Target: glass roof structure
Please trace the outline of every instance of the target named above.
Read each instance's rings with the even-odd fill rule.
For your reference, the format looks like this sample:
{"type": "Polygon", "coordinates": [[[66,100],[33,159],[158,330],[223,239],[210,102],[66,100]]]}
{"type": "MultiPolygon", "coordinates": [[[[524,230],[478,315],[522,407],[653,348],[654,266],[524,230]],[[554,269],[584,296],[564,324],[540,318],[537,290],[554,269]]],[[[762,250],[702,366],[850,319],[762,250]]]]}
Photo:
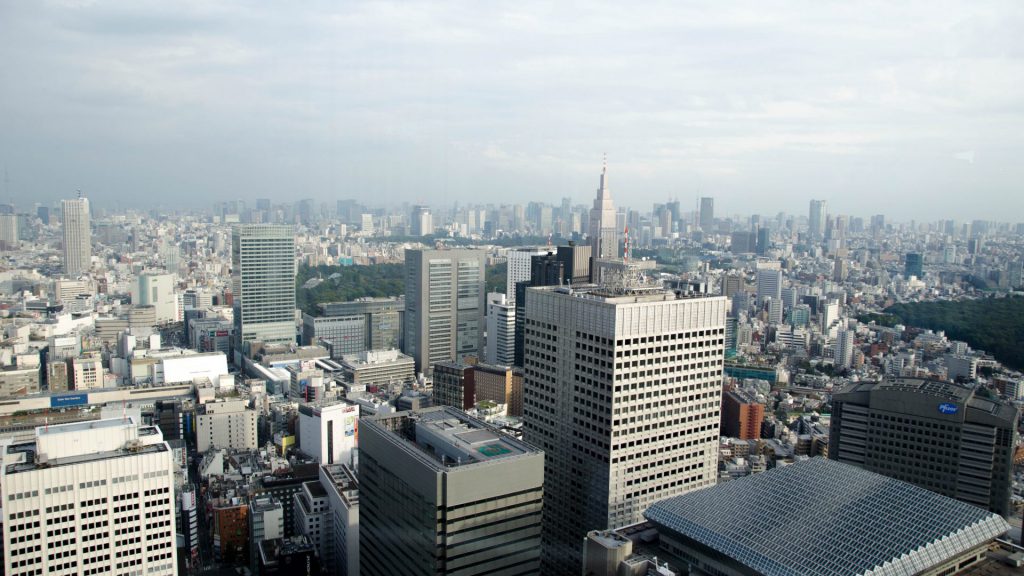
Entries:
{"type": "Polygon", "coordinates": [[[916,486],[835,461],[816,458],[657,502],[644,513],[647,519],[680,539],[714,551],[759,574],[774,576],[912,575],[965,552],[1006,532],[1010,528],[1001,516],[916,486]]]}

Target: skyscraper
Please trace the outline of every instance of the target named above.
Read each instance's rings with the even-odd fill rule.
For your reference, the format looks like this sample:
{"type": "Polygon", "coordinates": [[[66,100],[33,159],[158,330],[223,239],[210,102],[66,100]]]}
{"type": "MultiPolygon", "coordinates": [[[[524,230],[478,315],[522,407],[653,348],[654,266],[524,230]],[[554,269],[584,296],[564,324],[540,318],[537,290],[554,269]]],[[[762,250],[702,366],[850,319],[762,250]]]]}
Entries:
{"type": "Polygon", "coordinates": [[[485,293],[485,277],[484,266],[487,252],[472,249],[432,250],[411,249],[405,251],[405,352],[415,359],[417,371],[427,374],[431,373],[433,364],[439,361],[461,360],[465,355],[477,355],[481,354],[484,329],[485,293]]]}
{"type": "Polygon", "coordinates": [[[834,393],[828,458],[851,464],[967,502],[1005,516],[1012,514],[1013,460],[1017,437],[1016,426],[1020,410],[1011,403],[994,401],[975,395],[975,389],[950,383],[924,379],[901,378],[880,382],[852,383],[834,393]]]}
{"type": "Polygon", "coordinates": [[[828,212],[827,205],[827,201],[821,200],[810,200],[808,233],[809,239],[813,242],[819,242],[824,239],[824,235],[828,212]]]}
{"type": "Polygon", "coordinates": [[[759,261],[756,265],[757,301],[758,306],[763,306],[768,297],[781,302],[783,278],[780,263],[777,261],[759,261]]]}
{"type": "Polygon", "coordinates": [[[524,440],[545,451],[544,574],[579,574],[581,563],[581,542],[589,530],[626,525],[642,520],[641,512],[658,499],[715,484],[727,300],[722,296],[677,298],[676,294],[638,279],[613,286],[527,288],[524,381],[524,440]]]}
{"type": "Polygon", "coordinates": [[[4,568],[7,574],[137,574],[174,576],[177,572],[176,560],[174,467],[172,453],[157,427],[139,427],[129,417],[38,427],[33,441],[3,443],[4,465],[0,473],[0,491],[3,501],[4,568]]]}
{"type": "Polygon", "coordinates": [[[89,270],[92,252],[91,243],[90,214],[88,198],[78,197],[79,198],[62,200],[64,264],[65,274],[70,277],[76,277],[89,270]]]}
{"type": "Polygon", "coordinates": [[[540,531],[544,482],[544,457],[541,451],[451,407],[437,407],[418,411],[397,413],[363,420],[360,432],[360,501],[359,534],[360,574],[367,576],[391,576],[396,574],[437,575],[455,574],[468,576],[489,574],[536,575],[540,557],[540,531]]]}
{"type": "Polygon", "coordinates": [[[296,342],[295,301],[295,240],[293,227],[282,225],[248,224],[234,226],[232,233],[232,260],[236,337],[240,345],[236,347],[236,353],[247,354],[250,343],[256,341],[270,344],[296,342]]]}
{"type": "Polygon", "coordinates": [[[410,232],[410,236],[420,237],[434,233],[432,217],[429,206],[417,205],[412,209],[410,232]]]}
{"type": "Polygon", "coordinates": [[[618,240],[618,230],[616,226],[616,213],[607,184],[607,165],[602,168],[599,187],[590,213],[589,240],[592,247],[592,255],[593,259],[608,258],[615,258],[619,257],[618,240]]]}
{"type": "Polygon", "coordinates": [[[915,277],[919,279],[923,279],[923,258],[921,253],[908,253],[905,255],[904,276],[905,279],[910,279],[911,277],[915,277]]]}
{"type": "Polygon", "coordinates": [[[700,208],[699,217],[701,229],[706,233],[712,232],[714,225],[714,197],[702,197],[700,201],[700,208]]]}

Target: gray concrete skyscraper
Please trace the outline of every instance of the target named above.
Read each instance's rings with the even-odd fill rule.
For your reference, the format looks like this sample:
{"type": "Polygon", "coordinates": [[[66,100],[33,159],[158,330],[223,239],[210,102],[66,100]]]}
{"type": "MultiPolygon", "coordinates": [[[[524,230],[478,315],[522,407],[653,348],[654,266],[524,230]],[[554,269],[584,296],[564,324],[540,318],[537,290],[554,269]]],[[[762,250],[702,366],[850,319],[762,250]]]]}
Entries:
{"type": "Polygon", "coordinates": [[[405,251],[405,352],[416,360],[416,369],[426,374],[431,373],[434,362],[458,360],[467,355],[478,355],[482,352],[485,304],[485,269],[486,251],[469,249],[435,250],[410,249],[405,251]]]}
{"type": "Polygon", "coordinates": [[[623,281],[607,286],[540,287],[527,289],[524,356],[524,440],[545,451],[545,503],[543,541],[544,574],[580,574],[582,541],[589,530],[621,526],[641,521],[644,510],[658,500],[717,482],[717,452],[727,299],[720,296],[679,297],[658,285],[630,279],[628,270],[623,281]]]}
{"type": "Polygon", "coordinates": [[[90,211],[88,199],[83,197],[62,200],[63,230],[64,269],[67,276],[74,278],[89,270],[92,252],[91,242],[90,211]]]}
{"type": "Polygon", "coordinates": [[[616,225],[616,213],[607,184],[607,169],[606,164],[602,169],[599,188],[590,213],[590,223],[588,231],[589,241],[592,247],[592,255],[594,259],[613,258],[619,258],[619,249],[618,245],[619,237],[616,225]]]}
{"type": "Polygon", "coordinates": [[[544,478],[544,456],[539,450],[449,406],[361,419],[360,434],[360,510],[359,515],[360,573],[365,576],[419,575],[428,576],[452,575],[467,576],[496,574],[530,576],[537,574],[540,558],[540,540],[544,478]]]}
{"type": "Polygon", "coordinates": [[[827,200],[811,200],[809,209],[808,234],[810,240],[819,242],[824,239],[824,234],[828,216],[827,200]]]}
{"type": "Polygon", "coordinates": [[[296,342],[295,299],[295,237],[293,227],[284,225],[246,224],[235,226],[232,231],[232,263],[236,337],[240,346],[235,347],[237,352],[247,355],[250,342],[256,341],[269,344],[292,343],[296,342]]]}
{"type": "Polygon", "coordinates": [[[714,226],[714,198],[710,197],[702,197],[700,201],[700,208],[699,217],[701,229],[706,233],[711,232],[714,226]]]}

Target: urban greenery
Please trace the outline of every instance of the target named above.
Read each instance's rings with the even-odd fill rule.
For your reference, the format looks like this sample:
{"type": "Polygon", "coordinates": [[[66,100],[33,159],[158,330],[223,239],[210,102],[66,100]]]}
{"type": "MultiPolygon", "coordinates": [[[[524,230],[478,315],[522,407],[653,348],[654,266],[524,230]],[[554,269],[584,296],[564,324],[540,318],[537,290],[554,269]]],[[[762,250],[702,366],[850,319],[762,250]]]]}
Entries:
{"type": "MultiPolygon", "coordinates": [[[[316,314],[317,304],[328,302],[350,301],[362,297],[386,297],[403,295],[405,290],[403,264],[390,263],[364,266],[337,266],[327,265],[311,266],[303,265],[299,267],[296,279],[296,306],[305,313],[316,314]]],[[[505,292],[507,266],[503,263],[486,267],[485,274],[487,291],[505,292]]]]}
{"type": "Polygon", "coordinates": [[[327,302],[348,301],[362,297],[381,297],[398,296],[404,294],[404,264],[378,264],[367,266],[338,266],[322,265],[313,267],[304,265],[300,266],[296,278],[296,304],[299,309],[310,314],[316,313],[316,304],[327,302]],[[310,279],[318,279],[322,281],[312,287],[304,287],[310,279]]]}
{"type": "Polygon", "coordinates": [[[905,325],[935,330],[943,330],[948,338],[967,342],[972,348],[984,350],[1006,365],[1016,369],[1024,369],[1024,297],[1005,297],[960,301],[945,301],[897,304],[886,309],[884,313],[897,317],[905,325]]]}

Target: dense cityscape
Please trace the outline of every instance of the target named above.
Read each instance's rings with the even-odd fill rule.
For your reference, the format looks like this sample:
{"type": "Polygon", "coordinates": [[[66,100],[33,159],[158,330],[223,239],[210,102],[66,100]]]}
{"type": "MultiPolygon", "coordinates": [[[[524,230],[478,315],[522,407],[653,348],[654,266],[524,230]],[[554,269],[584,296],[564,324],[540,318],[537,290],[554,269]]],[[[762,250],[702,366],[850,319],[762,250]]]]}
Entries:
{"type": "Polygon", "coordinates": [[[585,3],[355,0],[283,3],[230,0],[0,0],[0,576],[1024,576],[1024,144],[1024,4],[1010,0],[877,3],[655,1],[585,3]]]}
{"type": "MultiPolygon", "coordinates": [[[[863,573],[889,564],[911,573],[981,573],[1017,562],[1024,480],[1018,431],[1024,380],[1014,349],[982,350],[983,331],[948,313],[943,328],[905,323],[920,306],[1006,304],[1019,313],[1024,225],[984,221],[892,222],[885,217],[832,214],[826,201],[810,200],[807,213],[720,217],[713,197],[700,198],[689,211],[675,200],[644,210],[622,207],[612,197],[609,166],[601,167],[591,207],[575,202],[381,208],[353,200],[277,202],[265,199],[218,202],[206,212],[178,213],[96,210],[82,194],[52,206],[0,205],[3,330],[0,378],[4,463],[2,490],[6,574],[81,573],[200,574],[246,570],[254,574],[768,574],[780,566],[794,574],[863,573]],[[850,519],[840,545],[800,521],[809,513],[850,519]],[[797,485],[803,513],[778,508],[797,485]],[[894,530],[902,537],[873,546],[878,530],[894,530]],[[824,565],[812,551],[821,546],[838,548],[824,565]],[[759,532],[778,532],[779,540],[750,538],[759,532]]],[[[1020,323],[998,338],[1019,342],[1020,323]]]]}

